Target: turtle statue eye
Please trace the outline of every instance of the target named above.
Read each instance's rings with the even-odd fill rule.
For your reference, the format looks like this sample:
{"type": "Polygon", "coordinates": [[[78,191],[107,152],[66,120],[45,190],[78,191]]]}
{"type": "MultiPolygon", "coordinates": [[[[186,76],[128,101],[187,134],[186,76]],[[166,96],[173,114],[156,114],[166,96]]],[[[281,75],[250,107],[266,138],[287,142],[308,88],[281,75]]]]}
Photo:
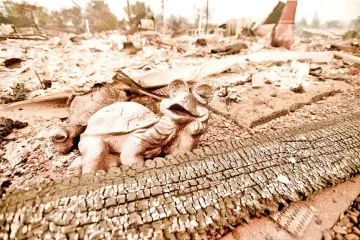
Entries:
{"type": "Polygon", "coordinates": [[[200,84],[195,87],[192,92],[195,97],[200,103],[205,104],[211,101],[211,100],[213,96],[213,91],[211,86],[207,84],[200,84]]]}
{"type": "Polygon", "coordinates": [[[66,138],[66,136],[56,136],[52,138],[54,139],[53,140],[57,142],[65,142],[66,138]]]}
{"type": "Polygon", "coordinates": [[[180,79],[177,79],[170,83],[168,87],[169,88],[169,92],[170,98],[172,98],[179,94],[179,93],[184,92],[189,92],[189,88],[186,82],[180,79]]]}

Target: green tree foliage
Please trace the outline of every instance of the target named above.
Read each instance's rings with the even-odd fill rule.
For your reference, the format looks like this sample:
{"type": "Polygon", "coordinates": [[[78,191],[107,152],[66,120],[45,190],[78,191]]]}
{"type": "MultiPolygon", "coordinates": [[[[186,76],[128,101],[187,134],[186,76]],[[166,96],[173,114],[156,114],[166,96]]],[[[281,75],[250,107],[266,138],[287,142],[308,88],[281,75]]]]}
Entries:
{"type": "Polygon", "coordinates": [[[134,24],[139,24],[141,19],[149,19],[149,18],[154,20],[153,14],[150,8],[151,7],[147,7],[144,2],[142,2],[136,1],[135,4],[130,4],[130,11],[128,11],[128,7],[125,7],[124,10],[126,13],[130,12],[129,21],[134,24]]]}
{"type": "Polygon", "coordinates": [[[118,20],[116,16],[112,13],[108,5],[103,1],[92,1],[90,2],[89,2],[86,8],[87,12],[85,16],[89,20],[90,28],[94,31],[98,31],[96,32],[108,30],[117,29],[118,25],[118,20]]]}
{"type": "Polygon", "coordinates": [[[2,23],[6,23],[13,24],[17,27],[28,27],[35,26],[36,28],[39,26],[46,25],[50,18],[47,10],[43,7],[35,5],[30,4],[24,1],[19,3],[8,0],[3,2],[2,13],[0,19],[2,23]]]}
{"type": "Polygon", "coordinates": [[[331,21],[327,21],[326,24],[328,28],[337,28],[341,27],[341,25],[340,21],[336,20],[329,20],[331,21]]]}
{"type": "Polygon", "coordinates": [[[314,16],[311,23],[311,27],[314,28],[319,28],[320,26],[320,20],[318,16],[317,11],[314,15],[314,16]]]}
{"type": "Polygon", "coordinates": [[[349,28],[351,29],[360,30],[360,16],[358,16],[358,17],[350,22],[349,28]]]}
{"type": "Polygon", "coordinates": [[[52,20],[52,24],[59,27],[66,27],[68,23],[72,23],[74,27],[78,33],[84,31],[84,17],[80,8],[76,6],[73,6],[75,7],[62,9],[58,11],[53,11],[51,14],[52,20]]]}
{"type": "Polygon", "coordinates": [[[187,18],[180,16],[171,15],[167,20],[167,27],[171,30],[175,32],[180,31],[178,30],[185,29],[191,27],[191,24],[189,23],[187,18]]]}
{"type": "Polygon", "coordinates": [[[307,21],[305,17],[302,17],[300,21],[299,22],[298,21],[296,25],[301,28],[305,28],[309,26],[308,25],[307,21]]]}

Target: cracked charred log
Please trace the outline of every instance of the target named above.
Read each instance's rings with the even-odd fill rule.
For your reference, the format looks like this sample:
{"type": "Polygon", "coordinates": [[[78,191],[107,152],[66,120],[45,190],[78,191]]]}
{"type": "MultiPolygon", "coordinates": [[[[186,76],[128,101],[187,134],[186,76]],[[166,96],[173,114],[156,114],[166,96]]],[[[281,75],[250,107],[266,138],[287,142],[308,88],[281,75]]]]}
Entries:
{"type": "Polygon", "coordinates": [[[6,193],[0,203],[0,238],[5,239],[13,238],[22,239],[28,238],[37,239],[53,238],[86,239],[205,239],[209,236],[220,238],[230,226],[234,226],[249,218],[274,212],[294,201],[301,200],[323,189],[347,180],[359,173],[360,165],[360,112],[351,116],[316,125],[303,126],[292,131],[260,136],[240,141],[222,142],[214,146],[176,155],[112,169],[107,173],[100,171],[95,173],[52,181],[31,187],[27,190],[17,190],[6,193]]]}

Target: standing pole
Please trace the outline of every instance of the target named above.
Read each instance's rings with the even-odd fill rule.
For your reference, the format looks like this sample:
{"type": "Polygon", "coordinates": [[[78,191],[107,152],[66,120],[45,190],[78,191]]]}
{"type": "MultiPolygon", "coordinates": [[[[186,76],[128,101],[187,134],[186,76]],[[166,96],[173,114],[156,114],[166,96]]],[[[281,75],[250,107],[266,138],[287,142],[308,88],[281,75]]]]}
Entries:
{"type": "Polygon", "coordinates": [[[206,5],[206,22],[205,31],[207,34],[208,30],[208,24],[209,10],[209,0],[207,0],[206,5]]]}
{"type": "Polygon", "coordinates": [[[85,25],[87,34],[88,33],[90,33],[90,30],[89,23],[88,19],[85,19],[85,25]]]}
{"type": "Polygon", "coordinates": [[[165,16],[165,0],[162,0],[162,8],[163,22],[163,33],[167,32],[166,31],[165,16]]]}
{"type": "Polygon", "coordinates": [[[127,0],[127,8],[128,20],[130,24],[131,22],[131,16],[130,5],[129,0],[127,0]]]}

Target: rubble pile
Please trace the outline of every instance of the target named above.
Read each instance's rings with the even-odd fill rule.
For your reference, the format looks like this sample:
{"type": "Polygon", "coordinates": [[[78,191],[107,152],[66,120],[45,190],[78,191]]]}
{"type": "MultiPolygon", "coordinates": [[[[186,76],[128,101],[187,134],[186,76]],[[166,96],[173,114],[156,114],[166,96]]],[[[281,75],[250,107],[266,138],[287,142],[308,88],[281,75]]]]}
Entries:
{"type": "MultiPolygon", "coordinates": [[[[207,131],[200,140],[200,146],[210,145],[219,140],[241,139],[260,132],[290,127],[304,121],[320,121],[345,112],[358,110],[358,100],[355,89],[359,82],[359,65],[348,58],[338,58],[326,53],[311,53],[289,52],[271,47],[269,37],[245,37],[239,38],[210,35],[200,39],[192,36],[181,36],[172,38],[159,34],[143,34],[137,33],[129,37],[123,36],[116,32],[108,32],[98,36],[83,35],[77,36],[66,35],[44,41],[10,40],[3,41],[0,57],[2,62],[0,75],[4,79],[1,83],[3,103],[9,103],[69,91],[78,91],[83,95],[97,83],[107,82],[122,90],[127,91],[128,101],[138,102],[147,106],[155,113],[159,113],[159,98],[142,95],[147,87],[166,86],[171,79],[184,78],[191,84],[195,79],[212,84],[216,97],[208,105],[213,112],[207,131]],[[114,81],[114,73],[119,70],[123,71],[138,83],[130,86],[114,81]],[[44,89],[46,80],[52,84],[44,89]]],[[[48,136],[49,129],[55,125],[61,125],[68,115],[56,111],[50,111],[45,118],[31,117],[26,113],[26,107],[21,106],[21,119],[13,119],[28,122],[29,126],[24,129],[15,131],[6,136],[1,143],[2,168],[1,173],[2,178],[12,178],[18,187],[24,178],[36,181],[52,175],[55,179],[78,155],[76,148],[69,155],[63,156],[55,154],[48,136]]],[[[312,47],[313,42],[306,43],[306,39],[301,43],[312,47]]],[[[160,89],[153,92],[163,94],[168,94],[160,89]]],[[[333,42],[327,38],[320,41],[333,42]]]]}
{"type": "MultiPolygon", "coordinates": [[[[199,140],[199,146],[209,146],[220,141],[240,140],[259,134],[296,127],[301,123],[321,122],[331,118],[360,110],[360,76],[359,45],[354,40],[341,38],[341,34],[326,35],[323,31],[313,31],[306,29],[303,35],[296,37],[293,50],[271,47],[270,33],[264,36],[243,35],[227,37],[211,34],[205,34],[201,36],[190,36],[180,35],[172,37],[152,31],[139,32],[126,36],[115,30],[98,34],[67,35],[36,41],[21,39],[9,39],[2,41],[0,52],[0,105],[0,134],[2,138],[0,144],[0,188],[24,188],[28,185],[64,176],[68,168],[80,155],[77,145],[80,132],[74,138],[74,145],[67,154],[56,153],[49,131],[56,126],[78,123],[71,118],[72,113],[78,116],[86,112],[85,105],[94,111],[91,101],[98,103],[103,101],[95,94],[85,103],[74,104],[74,98],[82,95],[84,100],[99,86],[110,85],[121,92],[121,101],[136,102],[144,105],[157,115],[161,115],[160,108],[160,100],[170,97],[167,85],[173,80],[184,79],[192,89],[199,83],[206,83],[212,86],[215,95],[206,106],[212,111],[206,130],[199,140]]],[[[354,218],[347,214],[345,218],[332,229],[323,234],[325,239],[359,239],[354,218]]],[[[81,132],[86,127],[86,123],[81,125],[81,132]]]]}
{"type": "Polygon", "coordinates": [[[355,199],[350,208],[343,214],[340,217],[339,221],[330,229],[323,232],[323,239],[326,240],[338,239],[351,240],[359,240],[360,238],[360,196],[355,199]]]}

